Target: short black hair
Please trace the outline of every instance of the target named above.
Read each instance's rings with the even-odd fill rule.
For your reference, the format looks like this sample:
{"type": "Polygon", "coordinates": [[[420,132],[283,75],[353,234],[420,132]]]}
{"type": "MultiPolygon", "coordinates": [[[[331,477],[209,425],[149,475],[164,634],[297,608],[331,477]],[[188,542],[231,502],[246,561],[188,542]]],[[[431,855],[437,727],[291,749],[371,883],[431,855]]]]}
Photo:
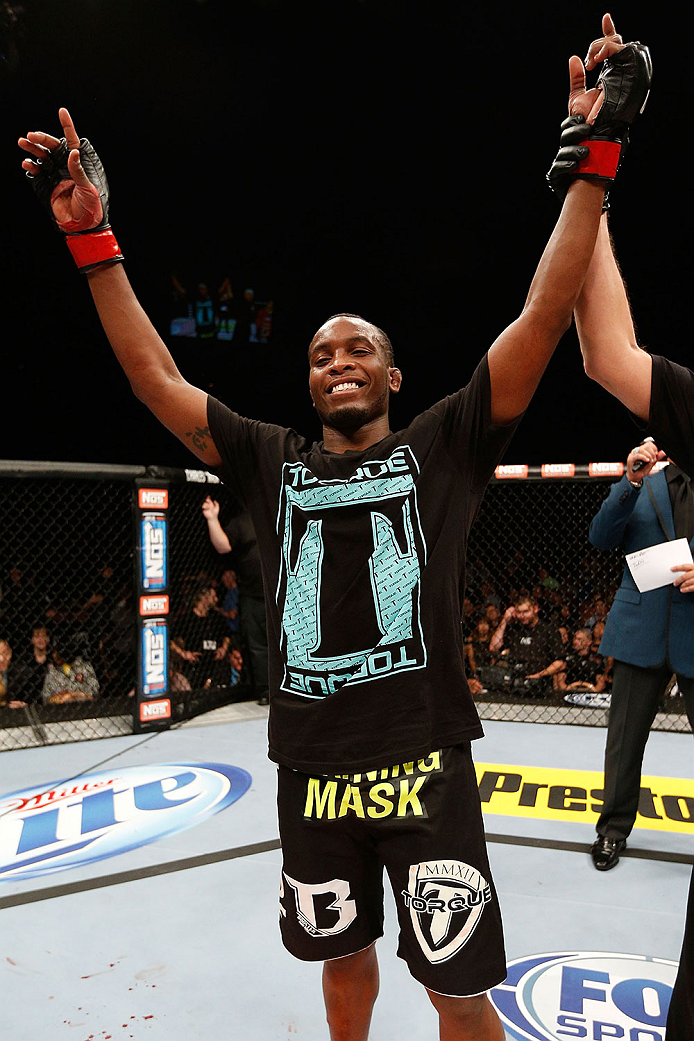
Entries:
{"type": "MultiPolygon", "coordinates": [[[[378,345],[382,350],[385,356],[388,367],[395,367],[393,346],[388,336],[382,329],[360,315],[352,313],[342,312],[330,316],[323,324],[338,318],[356,319],[366,324],[372,328],[377,336],[375,338],[378,345]]],[[[310,355],[310,345],[309,347],[309,357],[310,355]]]]}

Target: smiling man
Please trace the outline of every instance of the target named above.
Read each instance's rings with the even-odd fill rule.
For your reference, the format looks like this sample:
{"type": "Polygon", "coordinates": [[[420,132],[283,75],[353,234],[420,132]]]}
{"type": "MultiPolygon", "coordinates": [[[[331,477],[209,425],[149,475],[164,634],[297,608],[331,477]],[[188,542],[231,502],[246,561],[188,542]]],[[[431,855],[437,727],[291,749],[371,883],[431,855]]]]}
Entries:
{"type": "MultiPolygon", "coordinates": [[[[402,383],[388,338],[378,327],[356,315],[338,314],[321,326],[309,346],[309,390],[322,425],[323,439],[314,443],[291,429],[246,419],[185,381],[131,291],[108,219],[108,193],[100,162],[88,142],[79,140],[67,110],[59,110],[64,139],[36,131],[20,139],[26,172],[58,223],[89,286],[110,342],[136,394],[208,467],[215,468],[246,504],[258,536],[267,601],[270,666],[269,756],[278,764],[278,805],[283,854],[279,917],[285,945],[300,959],[324,961],[323,986],[331,1041],[366,1041],[379,981],[375,945],[383,930],[383,872],[386,867],[395,893],[400,929],[399,954],[426,990],[439,1015],[440,1041],[502,1041],[505,1034],[485,994],[506,977],[500,913],[488,862],[470,742],[483,733],[464,673],[460,617],[468,533],[485,489],[571,317],[595,244],[605,190],[615,174],[591,147],[591,134],[618,148],[624,128],[611,108],[611,123],[599,120],[604,94],[586,90],[582,63],[576,56],[570,60],[572,126],[583,125],[585,163],[568,186],[561,214],[537,268],[523,311],[483,356],[467,385],[431,407],[398,432],[391,432],[387,405],[402,383]]],[[[612,90],[609,70],[602,81],[608,99],[612,90]]]]}

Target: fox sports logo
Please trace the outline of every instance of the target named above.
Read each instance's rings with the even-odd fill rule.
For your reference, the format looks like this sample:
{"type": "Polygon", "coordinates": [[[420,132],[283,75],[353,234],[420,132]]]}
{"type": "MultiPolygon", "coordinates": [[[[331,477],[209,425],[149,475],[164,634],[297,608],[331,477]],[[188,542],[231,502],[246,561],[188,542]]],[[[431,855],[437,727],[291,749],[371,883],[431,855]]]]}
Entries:
{"type": "Polygon", "coordinates": [[[241,768],[218,763],[172,762],[120,768],[80,775],[67,781],[50,783],[0,796],[0,882],[40,876],[102,860],[153,842],[165,836],[194,826],[237,801],[251,785],[251,775],[241,768]]]}
{"type": "Polygon", "coordinates": [[[640,955],[597,952],[565,952],[524,957],[509,963],[506,982],[491,990],[490,997],[500,1016],[508,1036],[518,1041],[569,1041],[573,1039],[596,1041],[618,1038],[628,1041],[663,1041],[668,1008],[677,971],[677,962],[640,955]]]}

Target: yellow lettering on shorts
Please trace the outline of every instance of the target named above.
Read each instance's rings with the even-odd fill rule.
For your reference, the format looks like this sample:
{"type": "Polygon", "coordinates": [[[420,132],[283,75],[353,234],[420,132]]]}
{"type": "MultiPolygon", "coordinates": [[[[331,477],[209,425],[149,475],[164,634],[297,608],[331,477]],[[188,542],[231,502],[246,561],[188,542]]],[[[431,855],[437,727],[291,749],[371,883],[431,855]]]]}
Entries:
{"type": "Polygon", "coordinates": [[[418,816],[424,816],[424,810],[417,794],[425,782],[426,777],[416,777],[411,792],[409,789],[409,782],[407,778],[401,779],[397,815],[399,818],[407,815],[408,806],[411,806],[413,815],[418,816]]]}
{"type": "Polygon", "coordinates": [[[320,778],[309,777],[308,782],[304,815],[306,817],[314,816],[319,819],[323,817],[327,806],[327,819],[336,819],[336,802],[337,782],[333,780],[322,782],[320,778]],[[325,785],[321,792],[321,784],[325,785]]]}
{"type": "Polygon", "coordinates": [[[339,811],[339,817],[345,816],[351,808],[359,818],[364,818],[365,816],[360,789],[355,785],[346,785],[339,811]]]}
{"type": "Polygon", "coordinates": [[[389,782],[382,782],[371,787],[369,791],[369,798],[375,805],[369,806],[367,812],[369,817],[374,818],[378,818],[389,816],[393,810],[393,804],[390,800],[395,796],[395,787],[389,782]]]}

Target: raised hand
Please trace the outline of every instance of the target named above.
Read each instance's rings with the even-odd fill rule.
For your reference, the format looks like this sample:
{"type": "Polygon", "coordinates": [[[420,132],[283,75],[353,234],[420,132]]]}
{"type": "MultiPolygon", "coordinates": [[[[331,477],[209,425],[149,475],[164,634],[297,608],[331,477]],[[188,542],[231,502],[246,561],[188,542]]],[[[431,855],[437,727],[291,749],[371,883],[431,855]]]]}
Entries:
{"type": "Polygon", "coordinates": [[[59,117],[64,134],[63,141],[45,132],[29,132],[26,137],[19,138],[19,146],[31,154],[32,158],[24,158],[22,167],[30,178],[38,178],[42,175],[44,164],[58,164],[64,169],[60,172],[67,175],[60,178],[57,184],[50,184],[49,202],[54,218],[64,232],[71,233],[88,231],[98,226],[103,218],[103,209],[99,191],[89,178],[82,165],[80,157],[81,143],[67,108],[60,108],[59,117]]]}
{"type": "Polygon", "coordinates": [[[208,495],[202,503],[202,513],[207,521],[219,518],[220,506],[218,501],[214,500],[208,495]]]}
{"type": "Polygon", "coordinates": [[[610,14],[606,13],[602,20],[602,28],[603,36],[592,42],[589,47],[585,60],[585,69],[590,72],[597,64],[624,47],[621,35],[617,33],[610,14]]]}

